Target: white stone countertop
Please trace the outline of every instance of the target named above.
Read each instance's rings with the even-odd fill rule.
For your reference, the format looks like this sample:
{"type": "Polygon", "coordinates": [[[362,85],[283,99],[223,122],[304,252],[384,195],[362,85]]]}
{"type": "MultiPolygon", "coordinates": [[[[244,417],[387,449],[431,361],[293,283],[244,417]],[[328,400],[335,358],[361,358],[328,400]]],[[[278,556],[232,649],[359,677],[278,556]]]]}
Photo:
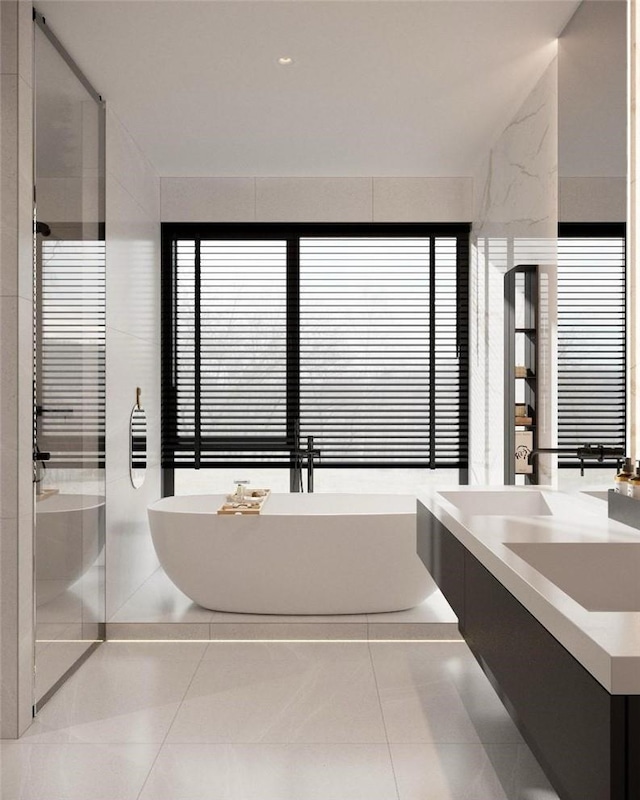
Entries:
{"type": "MultiPolygon", "coordinates": [[[[640,611],[589,611],[507,546],[518,543],[636,543],[640,548],[640,530],[609,519],[605,493],[598,497],[582,492],[569,493],[536,486],[535,487],[457,487],[429,490],[418,494],[418,499],[573,656],[612,694],[640,694],[640,611]],[[506,493],[540,492],[551,513],[546,516],[506,514],[499,509],[509,501],[506,493]],[[488,503],[492,514],[487,514],[484,498],[469,498],[459,501],[457,495],[473,492],[494,493],[488,503]],[[455,503],[471,499],[470,508],[485,506],[485,513],[481,515],[459,508],[455,503]]],[[[637,586],[640,593],[640,572],[637,586]]]]}

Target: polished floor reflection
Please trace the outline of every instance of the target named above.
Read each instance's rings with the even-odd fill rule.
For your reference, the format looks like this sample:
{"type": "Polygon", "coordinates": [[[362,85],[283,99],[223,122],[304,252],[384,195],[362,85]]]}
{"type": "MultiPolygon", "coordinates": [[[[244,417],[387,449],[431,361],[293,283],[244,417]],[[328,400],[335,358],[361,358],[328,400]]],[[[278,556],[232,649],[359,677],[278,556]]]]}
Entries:
{"type": "Polygon", "coordinates": [[[558,800],[555,794],[463,642],[370,643],[356,642],[170,642],[105,643],[49,702],[21,741],[0,743],[0,797],[15,800],[271,800],[558,800]]]}

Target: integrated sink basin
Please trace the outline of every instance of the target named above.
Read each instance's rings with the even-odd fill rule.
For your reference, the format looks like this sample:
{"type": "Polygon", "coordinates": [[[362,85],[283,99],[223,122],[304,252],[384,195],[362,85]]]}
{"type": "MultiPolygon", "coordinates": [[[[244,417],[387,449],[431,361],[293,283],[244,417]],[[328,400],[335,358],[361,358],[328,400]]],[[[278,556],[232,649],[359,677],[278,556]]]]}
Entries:
{"type": "Polygon", "coordinates": [[[538,491],[475,491],[451,492],[445,491],[439,492],[440,496],[462,511],[470,515],[517,516],[533,516],[552,515],[552,512],[546,502],[542,493],[538,491]]]}
{"type": "Polygon", "coordinates": [[[511,543],[505,545],[536,570],[589,611],[626,612],[640,611],[640,543],[606,542],[602,543],[511,543]]]}

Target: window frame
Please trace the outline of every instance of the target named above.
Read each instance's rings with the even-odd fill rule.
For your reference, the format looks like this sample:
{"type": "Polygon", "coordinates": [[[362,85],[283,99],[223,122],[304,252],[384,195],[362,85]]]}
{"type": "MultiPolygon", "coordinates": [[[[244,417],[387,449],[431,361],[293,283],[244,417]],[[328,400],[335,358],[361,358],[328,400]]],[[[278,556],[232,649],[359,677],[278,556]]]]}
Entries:
{"type": "MultiPolygon", "coordinates": [[[[624,398],[622,406],[623,438],[618,444],[625,447],[628,434],[628,416],[627,412],[628,392],[628,372],[627,349],[628,335],[627,331],[628,319],[628,245],[625,222],[559,222],[558,227],[558,240],[565,239],[596,239],[611,238],[622,239],[624,243],[624,321],[622,327],[625,344],[623,351],[623,386],[624,398]]],[[[577,457],[562,455],[558,459],[558,469],[573,469],[577,468],[592,469],[603,469],[612,470],[612,461],[586,461],[582,464],[577,457]]],[[[560,388],[558,385],[558,410],[557,433],[560,441],[560,388]]],[[[558,334],[559,338],[560,310],[557,314],[558,334]]],[[[559,352],[557,358],[558,368],[560,364],[560,357],[559,352]]],[[[600,442],[584,442],[583,444],[597,444],[600,442]]],[[[560,289],[558,284],[557,291],[559,295],[560,289]]]]}
{"type": "MultiPolygon", "coordinates": [[[[293,445],[292,421],[299,403],[300,391],[299,381],[300,307],[299,242],[304,237],[399,237],[416,238],[455,237],[457,241],[456,269],[458,278],[456,339],[460,366],[460,462],[450,466],[459,470],[460,483],[468,483],[469,360],[469,305],[470,223],[256,223],[162,222],[161,284],[162,408],[162,451],[163,495],[173,494],[174,470],[184,468],[217,468],[214,464],[200,465],[197,457],[194,464],[177,464],[175,460],[177,433],[174,333],[176,320],[175,271],[176,242],[181,239],[262,240],[286,240],[288,244],[297,242],[297,247],[287,247],[287,271],[287,448],[293,445]],[[290,282],[295,282],[295,292],[289,289],[290,282]],[[297,326],[290,323],[297,319],[297,326]]],[[[371,462],[356,465],[358,469],[385,468],[406,468],[413,465],[371,462]]],[[[266,463],[225,459],[224,466],[269,467],[266,463]]],[[[331,463],[331,469],[354,468],[352,464],[343,465],[331,463]]],[[[435,469],[437,465],[425,464],[425,468],[435,469]]],[[[281,444],[270,443],[281,452],[281,444]]],[[[265,438],[265,449],[269,448],[270,442],[265,438]]],[[[225,442],[225,449],[230,450],[230,442],[225,442]]]]}

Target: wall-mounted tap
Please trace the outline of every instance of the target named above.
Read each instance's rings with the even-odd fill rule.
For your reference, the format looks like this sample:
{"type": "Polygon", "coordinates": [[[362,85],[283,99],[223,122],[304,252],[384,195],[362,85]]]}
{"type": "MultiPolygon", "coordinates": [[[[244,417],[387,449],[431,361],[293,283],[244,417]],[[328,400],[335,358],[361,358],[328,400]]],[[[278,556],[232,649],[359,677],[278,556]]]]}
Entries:
{"type": "Polygon", "coordinates": [[[612,446],[600,444],[584,444],[576,449],[572,448],[538,448],[531,451],[528,461],[531,465],[533,458],[543,453],[573,455],[580,460],[580,471],[581,477],[584,476],[584,463],[585,459],[595,459],[601,464],[604,460],[615,459],[617,463],[617,469],[619,469],[625,454],[624,446],[612,446]]]}

